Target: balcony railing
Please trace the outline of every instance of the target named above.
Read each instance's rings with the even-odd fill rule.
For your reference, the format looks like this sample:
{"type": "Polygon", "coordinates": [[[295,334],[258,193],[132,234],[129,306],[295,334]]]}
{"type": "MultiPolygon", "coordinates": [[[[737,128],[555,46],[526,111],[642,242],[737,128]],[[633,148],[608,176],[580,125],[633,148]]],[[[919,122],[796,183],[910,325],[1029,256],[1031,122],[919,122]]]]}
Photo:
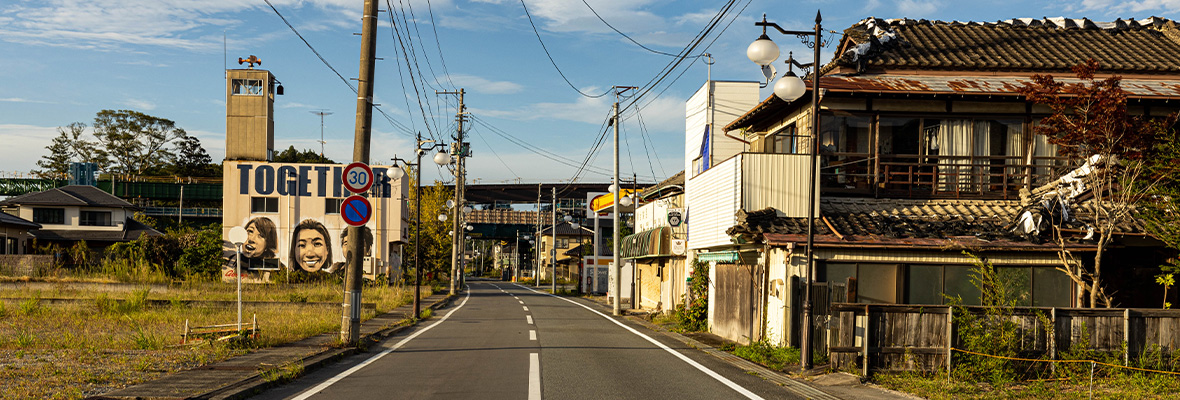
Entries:
{"type": "Polygon", "coordinates": [[[975,198],[1016,199],[1020,189],[1029,185],[1034,187],[1045,183],[1068,168],[1068,160],[1060,157],[1034,157],[1030,160],[1020,156],[933,156],[911,155],[883,155],[877,160],[864,153],[833,153],[824,155],[821,170],[821,184],[823,193],[841,193],[871,195],[887,197],[934,198],[975,198]]]}

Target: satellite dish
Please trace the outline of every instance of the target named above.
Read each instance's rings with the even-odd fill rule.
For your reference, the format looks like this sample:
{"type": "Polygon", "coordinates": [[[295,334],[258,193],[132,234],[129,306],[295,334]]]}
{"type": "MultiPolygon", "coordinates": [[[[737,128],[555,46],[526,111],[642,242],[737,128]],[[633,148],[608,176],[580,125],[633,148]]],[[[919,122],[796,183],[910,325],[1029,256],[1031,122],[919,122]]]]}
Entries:
{"type": "Polygon", "coordinates": [[[230,229],[229,236],[230,242],[238,246],[244,244],[247,240],[248,235],[244,227],[239,226],[235,226],[230,229]]]}

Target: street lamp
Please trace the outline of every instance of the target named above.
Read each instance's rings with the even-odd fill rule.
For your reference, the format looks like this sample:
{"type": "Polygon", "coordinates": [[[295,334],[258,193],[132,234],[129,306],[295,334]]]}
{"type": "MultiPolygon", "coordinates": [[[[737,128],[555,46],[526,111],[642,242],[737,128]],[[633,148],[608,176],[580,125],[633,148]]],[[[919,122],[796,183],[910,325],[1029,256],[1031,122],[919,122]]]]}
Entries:
{"type": "MultiPolygon", "coordinates": [[[[414,299],[414,319],[420,318],[421,313],[421,300],[420,296],[421,276],[421,200],[421,158],[424,153],[436,149],[445,148],[446,144],[436,143],[432,140],[423,140],[419,131],[417,135],[416,148],[416,162],[412,164],[395,156],[393,160],[395,167],[400,163],[407,166],[414,166],[416,170],[415,191],[416,204],[415,219],[415,278],[414,299]]],[[[436,164],[445,165],[450,162],[450,156],[444,150],[440,150],[433,158],[436,164]]],[[[400,168],[393,168],[392,179],[399,179],[404,175],[404,171],[400,168]]]]}
{"type": "Polygon", "coordinates": [[[237,329],[239,336],[242,332],[242,303],[241,280],[241,251],[242,245],[248,240],[248,233],[242,226],[236,226],[230,229],[229,236],[230,241],[235,245],[236,254],[235,263],[236,269],[235,273],[237,277],[237,329]]]}
{"type": "Polygon", "coordinates": [[[805,370],[811,366],[811,312],[810,291],[815,272],[813,254],[816,199],[817,195],[816,188],[819,130],[820,54],[820,50],[825,44],[822,37],[821,15],[818,10],[813,31],[791,31],[785,30],[773,22],[767,22],[765,14],[762,21],[754,24],[763,28],[762,35],[747,48],[747,55],[750,60],[761,66],[768,66],[778,58],[779,50],[766,34],[766,27],[772,27],[785,35],[795,35],[814,51],[812,64],[801,64],[795,61],[792,54],[787,58],[788,72],[776,82],[773,90],[776,96],[789,103],[795,101],[805,93],[807,87],[800,78],[794,75],[793,68],[797,66],[802,69],[811,68],[812,88],[810,154],[807,239],[806,246],[806,270],[803,311],[803,324],[801,338],[801,368],[805,370]]]}

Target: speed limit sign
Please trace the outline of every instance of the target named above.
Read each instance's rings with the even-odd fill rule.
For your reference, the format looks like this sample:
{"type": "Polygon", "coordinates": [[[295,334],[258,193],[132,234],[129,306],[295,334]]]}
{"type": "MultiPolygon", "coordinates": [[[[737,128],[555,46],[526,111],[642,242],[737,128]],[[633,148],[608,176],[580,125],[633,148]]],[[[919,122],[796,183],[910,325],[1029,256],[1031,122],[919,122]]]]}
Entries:
{"type": "Polygon", "coordinates": [[[363,193],[369,190],[373,183],[373,173],[370,167],[363,163],[355,162],[348,165],[343,171],[341,179],[348,190],[354,193],[363,193]]]}

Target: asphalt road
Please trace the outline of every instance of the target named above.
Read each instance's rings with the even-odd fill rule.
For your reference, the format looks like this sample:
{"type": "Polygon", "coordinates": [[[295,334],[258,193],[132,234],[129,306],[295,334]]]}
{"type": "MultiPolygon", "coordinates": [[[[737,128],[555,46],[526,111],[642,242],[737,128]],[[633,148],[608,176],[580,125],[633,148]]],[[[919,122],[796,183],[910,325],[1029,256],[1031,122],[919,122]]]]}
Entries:
{"type": "Polygon", "coordinates": [[[665,336],[603,312],[586,300],[552,296],[506,282],[471,281],[469,290],[448,308],[438,310],[435,318],[392,337],[371,350],[312,373],[255,397],[262,399],[395,399],[439,398],[452,399],[732,399],[750,398],[783,399],[801,398],[783,388],[665,336]]]}

